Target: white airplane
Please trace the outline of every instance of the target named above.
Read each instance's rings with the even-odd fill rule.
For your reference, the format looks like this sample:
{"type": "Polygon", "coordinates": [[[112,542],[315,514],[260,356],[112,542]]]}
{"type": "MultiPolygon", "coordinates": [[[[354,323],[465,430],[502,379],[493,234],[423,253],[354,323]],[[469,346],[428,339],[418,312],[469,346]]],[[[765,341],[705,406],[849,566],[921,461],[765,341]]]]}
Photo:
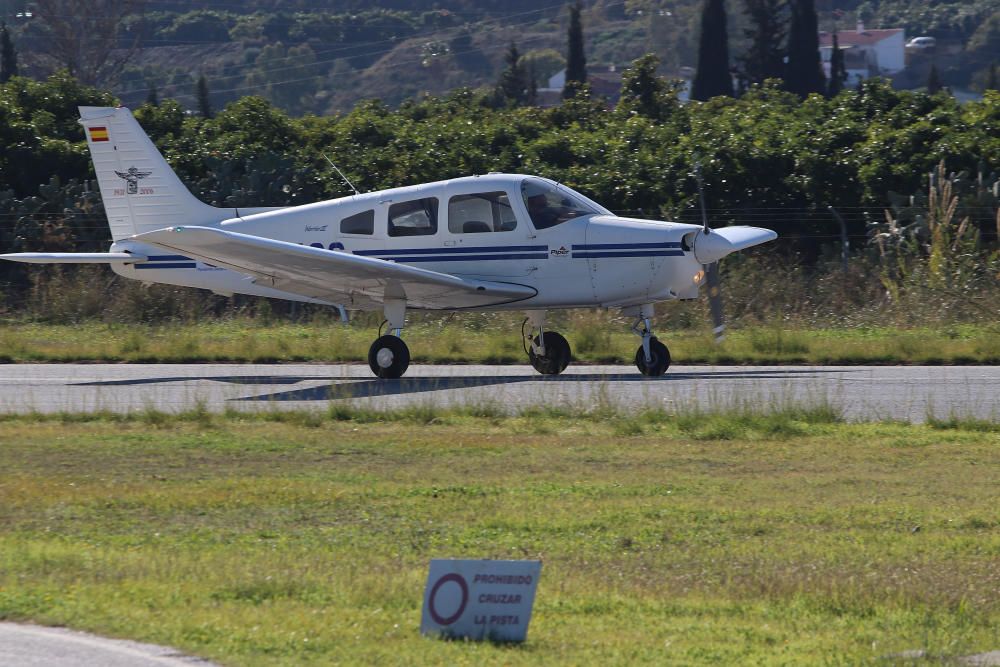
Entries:
{"type": "Polygon", "coordinates": [[[739,226],[722,228],[618,217],[601,205],[557,182],[533,176],[494,173],[349,196],[322,202],[283,208],[218,208],[202,203],[187,190],[127,108],[79,107],[113,239],[108,253],[15,253],[0,256],[20,263],[108,263],[117,274],[141,281],[207,289],[222,295],[246,294],[320,304],[351,310],[382,310],[389,333],[376,338],[367,359],[376,377],[399,378],[406,372],[411,354],[401,337],[407,310],[526,310],[522,333],[530,362],[540,374],[562,373],[571,358],[570,346],[561,334],[545,330],[547,310],[595,306],[619,308],[636,319],[632,329],[642,339],[634,361],[646,376],[661,376],[671,363],[668,349],[655,337],[650,324],[654,302],[697,298],[708,265],[733,252],[777,238],[772,230],[739,226]]]}

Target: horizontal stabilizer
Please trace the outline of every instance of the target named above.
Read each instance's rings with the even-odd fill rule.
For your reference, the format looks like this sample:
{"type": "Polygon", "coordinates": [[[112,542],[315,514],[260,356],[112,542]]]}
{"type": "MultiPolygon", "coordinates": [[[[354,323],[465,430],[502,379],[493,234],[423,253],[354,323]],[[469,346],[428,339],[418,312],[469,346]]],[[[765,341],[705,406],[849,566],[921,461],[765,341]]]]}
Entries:
{"type": "Polygon", "coordinates": [[[0,254],[0,259],[18,262],[43,264],[47,263],[70,264],[120,264],[145,262],[147,257],[129,253],[42,253],[32,252],[30,253],[18,253],[0,254]]]}
{"type": "Polygon", "coordinates": [[[538,294],[534,288],[519,284],[471,279],[389,261],[211,228],[194,226],[168,228],[137,235],[132,239],[254,277],[255,283],[310,298],[340,303],[349,308],[364,307],[402,298],[410,307],[428,309],[454,309],[495,305],[528,299],[538,294]]]}

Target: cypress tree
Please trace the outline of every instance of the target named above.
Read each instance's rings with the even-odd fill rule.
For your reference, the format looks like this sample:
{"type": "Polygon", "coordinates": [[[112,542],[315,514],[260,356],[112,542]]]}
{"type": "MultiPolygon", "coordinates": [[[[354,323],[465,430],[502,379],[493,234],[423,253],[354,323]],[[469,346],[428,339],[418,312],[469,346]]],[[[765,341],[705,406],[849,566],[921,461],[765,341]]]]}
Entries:
{"type": "Polygon", "coordinates": [[[0,83],[6,83],[11,78],[18,75],[17,54],[5,23],[0,23],[0,83]]]}
{"type": "Polygon", "coordinates": [[[570,20],[567,37],[567,61],[565,81],[562,97],[566,99],[575,96],[587,79],[586,60],[584,49],[583,34],[581,15],[581,5],[578,0],[570,9],[570,20]]]}
{"type": "Polygon", "coordinates": [[[839,42],[837,33],[835,31],[832,36],[832,49],[830,65],[830,78],[828,85],[827,96],[832,99],[842,90],[847,75],[844,62],[844,57],[843,53],[839,48],[839,42]]]}
{"type": "Polygon", "coordinates": [[[818,21],[813,0],[791,0],[791,21],[788,42],[785,82],[786,89],[804,98],[811,93],[824,93],[826,88],[819,52],[818,21]]]}
{"type": "Polygon", "coordinates": [[[206,78],[203,73],[198,80],[196,88],[196,94],[198,107],[200,115],[205,118],[212,118],[214,114],[211,107],[208,86],[206,78]]]}
{"type": "Polygon", "coordinates": [[[526,74],[524,65],[521,61],[520,54],[515,43],[511,42],[504,59],[506,66],[500,77],[496,89],[496,95],[498,106],[522,106],[527,99],[529,85],[526,74]]]}
{"type": "Polygon", "coordinates": [[[997,64],[992,62],[990,69],[986,86],[985,90],[1000,90],[998,87],[998,79],[997,64]]]}
{"type": "Polygon", "coordinates": [[[536,105],[538,100],[538,83],[536,69],[533,61],[529,62],[527,71],[528,87],[525,101],[527,105],[532,106],[536,105]]]}
{"type": "Polygon", "coordinates": [[[745,11],[751,27],[743,31],[750,42],[747,52],[742,59],[742,74],[747,83],[758,84],[770,78],[782,78],[784,66],[784,50],[783,45],[787,32],[787,4],[785,0],[745,0],[745,11]]]}
{"type": "Polygon", "coordinates": [[[944,88],[938,72],[936,65],[932,64],[929,73],[926,87],[929,94],[935,94],[939,92],[944,88]]]}
{"type": "Polygon", "coordinates": [[[158,91],[155,83],[149,85],[150,86],[146,101],[146,103],[152,106],[159,106],[158,91]]]}
{"type": "Polygon", "coordinates": [[[697,69],[692,85],[691,99],[704,101],[716,96],[733,96],[732,80],[729,70],[728,41],[724,0],[705,0],[702,10],[697,69]]]}

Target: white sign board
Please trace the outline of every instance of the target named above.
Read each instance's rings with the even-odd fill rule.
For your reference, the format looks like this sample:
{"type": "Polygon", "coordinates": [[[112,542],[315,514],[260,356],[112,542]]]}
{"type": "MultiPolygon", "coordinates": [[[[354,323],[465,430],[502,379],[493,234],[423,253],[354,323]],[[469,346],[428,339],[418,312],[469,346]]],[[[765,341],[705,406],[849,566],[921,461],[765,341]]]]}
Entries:
{"type": "Polygon", "coordinates": [[[479,640],[510,641],[525,641],[541,566],[541,561],[515,560],[463,560],[435,559],[431,561],[424,598],[421,628],[421,634],[479,640]]]}

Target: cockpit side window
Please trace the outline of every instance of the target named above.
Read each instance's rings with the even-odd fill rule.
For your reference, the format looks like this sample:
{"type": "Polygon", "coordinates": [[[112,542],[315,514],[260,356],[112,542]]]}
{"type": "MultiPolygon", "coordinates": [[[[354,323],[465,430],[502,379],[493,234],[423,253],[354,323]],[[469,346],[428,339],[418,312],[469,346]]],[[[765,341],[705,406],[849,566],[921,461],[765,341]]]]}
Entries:
{"type": "Polygon", "coordinates": [[[437,231],[438,199],[432,197],[391,204],[388,214],[388,233],[390,237],[429,235],[434,235],[437,231]]]}
{"type": "Polygon", "coordinates": [[[513,231],[516,227],[516,219],[506,192],[498,191],[454,196],[449,199],[448,208],[448,228],[451,233],[456,234],[513,231]]]}
{"type": "Polygon", "coordinates": [[[522,196],[530,217],[535,228],[539,230],[556,226],[574,218],[600,212],[587,203],[575,197],[571,193],[543,181],[532,179],[525,179],[521,186],[522,196]]]}

